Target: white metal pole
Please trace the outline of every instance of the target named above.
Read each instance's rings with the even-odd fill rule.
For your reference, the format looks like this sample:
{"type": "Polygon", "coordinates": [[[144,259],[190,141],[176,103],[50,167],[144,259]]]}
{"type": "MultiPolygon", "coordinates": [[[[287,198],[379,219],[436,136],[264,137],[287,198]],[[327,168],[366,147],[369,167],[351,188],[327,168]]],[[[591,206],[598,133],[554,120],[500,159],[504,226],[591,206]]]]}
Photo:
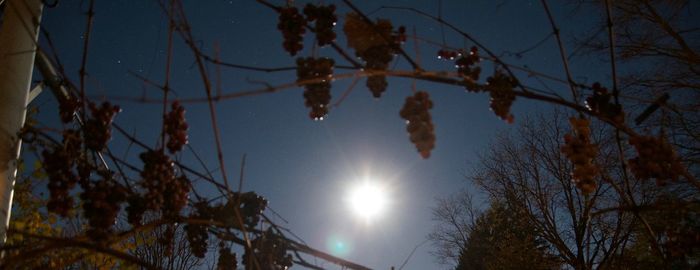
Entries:
{"type": "Polygon", "coordinates": [[[42,0],[6,0],[0,33],[0,236],[4,245],[6,238],[6,231],[9,224],[15,179],[17,170],[17,159],[19,155],[21,143],[17,135],[24,123],[26,115],[26,108],[32,74],[42,8],[42,0]]]}

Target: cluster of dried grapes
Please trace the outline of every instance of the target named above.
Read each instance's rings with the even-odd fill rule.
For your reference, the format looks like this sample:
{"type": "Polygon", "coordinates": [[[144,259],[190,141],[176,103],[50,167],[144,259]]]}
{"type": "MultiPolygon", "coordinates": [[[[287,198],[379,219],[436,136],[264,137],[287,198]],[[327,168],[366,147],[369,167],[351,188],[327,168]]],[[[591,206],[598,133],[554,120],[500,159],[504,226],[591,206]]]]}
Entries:
{"type": "Polygon", "coordinates": [[[185,175],[181,175],[181,176],[174,178],[171,183],[168,184],[165,189],[165,193],[163,195],[164,200],[166,203],[162,206],[163,216],[173,218],[179,216],[181,209],[186,206],[189,198],[188,195],[190,191],[190,182],[185,175]]]}
{"type": "Polygon", "coordinates": [[[304,11],[303,11],[308,21],[311,22],[315,21],[315,25],[314,30],[316,34],[316,38],[318,46],[324,46],[332,43],[336,38],[336,34],[333,29],[337,21],[337,17],[335,13],[336,6],[332,4],[328,6],[322,5],[316,6],[310,3],[305,6],[304,11]]]}
{"type": "Polygon", "coordinates": [[[185,119],[185,110],[183,106],[177,101],[172,103],[172,109],[165,117],[165,127],[164,125],[165,133],[168,138],[167,147],[170,153],[175,153],[182,150],[183,146],[188,143],[188,138],[187,131],[189,127],[185,119]]]}
{"type": "Polygon", "coordinates": [[[88,221],[89,227],[87,231],[87,235],[96,241],[101,241],[107,239],[112,232],[111,226],[115,224],[117,216],[121,208],[121,203],[126,199],[126,190],[115,182],[112,177],[112,173],[108,171],[100,171],[99,174],[103,177],[100,180],[81,184],[83,191],[80,195],[83,205],[83,212],[88,221]]]}
{"type": "Polygon", "coordinates": [[[285,50],[293,56],[303,48],[303,36],[305,32],[306,21],[302,15],[301,15],[296,7],[286,7],[279,10],[279,21],[277,27],[282,32],[284,39],[283,46],[285,50]]]}
{"type": "Polygon", "coordinates": [[[146,212],[147,208],[146,200],[142,197],[137,194],[131,194],[127,199],[127,207],[126,205],[127,219],[128,223],[135,227],[140,226],[142,221],[143,215],[146,212]]]}
{"type": "Polygon", "coordinates": [[[96,151],[102,151],[105,147],[107,143],[111,138],[111,126],[114,116],[122,110],[118,107],[120,106],[113,105],[108,102],[105,102],[99,107],[93,103],[89,103],[89,107],[92,115],[92,117],[85,122],[84,130],[85,144],[89,149],[96,151]]]}
{"type": "Polygon", "coordinates": [[[406,30],[405,26],[399,26],[399,28],[397,30],[396,34],[393,35],[393,43],[395,46],[399,46],[404,43],[406,42],[407,38],[406,30]]]}
{"type": "Polygon", "coordinates": [[[438,49],[437,58],[440,59],[449,60],[453,60],[461,56],[460,52],[452,50],[444,49],[440,49],[439,51],[438,49]]]}
{"type": "MultiPolygon", "coordinates": [[[[190,249],[193,255],[199,258],[204,258],[206,254],[208,245],[207,243],[209,235],[208,231],[208,227],[204,225],[188,223],[185,227],[186,236],[190,247],[190,249]]],[[[190,215],[190,218],[194,219],[203,220],[209,220],[213,218],[211,209],[206,202],[197,202],[194,206],[195,212],[190,215]]]]}
{"type": "Polygon", "coordinates": [[[331,99],[331,81],[333,73],[334,60],[330,58],[310,58],[300,58],[296,60],[297,68],[297,82],[308,80],[320,80],[317,82],[304,84],[305,89],[304,94],[305,102],[305,106],[311,108],[310,118],[316,120],[322,120],[328,112],[328,105],[331,99]]]}
{"type": "Polygon", "coordinates": [[[58,146],[52,149],[46,149],[42,151],[42,155],[43,165],[48,177],[48,181],[49,199],[47,205],[48,210],[61,216],[66,217],[73,206],[73,199],[69,192],[78,183],[78,178],[73,171],[74,161],[63,146],[58,146]]]}
{"type": "Polygon", "coordinates": [[[510,108],[516,96],[513,88],[518,84],[515,79],[497,70],[492,77],[487,78],[487,83],[484,88],[489,91],[490,97],[490,107],[493,112],[502,119],[510,123],[514,122],[514,117],[510,112],[510,108]]]}
{"type": "Polygon", "coordinates": [[[238,262],[237,261],[236,254],[232,252],[230,248],[225,246],[223,242],[220,242],[219,247],[219,256],[217,261],[217,265],[216,269],[219,270],[226,270],[237,269],[238,262]]]}
{"type": "Polygon", "coordinates": [[[146,209],[158,211],[163,207],[171,203],[169,201],[166,205],[166,195],[169,190],[171,185],[177,185],[177,181],[175,176],[174,163],[166,153],[158,148],[157,150],[150,150],[140,154],[140,159],[144,162],[144,167],[140,174],[142,179],[141,178],[140,185],[147,191],[144,195],[146,209]]]}
{"type": "Polygon", "coordinates": [[[624,116],[621,105],[612,103],[612,94],[609,93],[607,88],[603,87],[597,82],[592,85],[593,95],[586,99],[586,105],[589,110],[618,123],[624,123],[624,116]]]}
{"type": "Polygon", "coordinates": [[[62,122],[67,123],[71,122],[75,113],[79,107],[81,103],[75,98],[70,98],[59,95],[58,101],[59,105],[59,114],[62,122]]]}
{"type": "Polygon", "coordinates": [[[428,110],[432,108],[433,104],[427,92],[419,91],[412,96],[407,97],[404,105],[400,112],[400,116],[407,121],[407,130],[410,136],[410,140],[416,147],[423,158],[428,158],[435,145],[435,140],[434,128],[430,114],[428,110]]]}
{"type": "Polygon", "coordinates": [[[49,199],[47,205],[48,210],[61,216],[66,217],[73,206],[73,199],[69,194],[70,192],[81,179],[88,179],[90,171],[85,172],[86,162],[81,154],[82,140],[79,130],[69,129],[65,129],[63,133],[62,143],[43,150],[41,155],[43,167],[48,177],[48,181],[49,199]],[[75,172],[76,167],[78,168],[78,176],[75,172]]]}
{"type": "Polygon", "coordinates": [[[240,206],[240,214],[242,215],[243,221],[247,226],[254,227],[260,220],[260,216],[266,208],[268,204],[267,200],[253,192],[241,193],[239,198],[240,206]]]}
{"type": "Polygon", "coordinates": [[[478,92],[480,89],[479,85],[475,82],[479,80],[481,69],[478,65],[480,60],[477,47],[473,46],[470,50],[468,54],[460,53],[459,58],[455,62],[455,66],[457,69],[458,74],[464,78],[464,82],[468,91],[473,92],[478,92]]]}
{"type": "Polygon", "coordinates": [[[253,257],[263,269],[287,269],[292,266],[292,256],[287,253],[287,246],[285,242],[270,229],[269,229],[260,236],[252,241],[251,240],[252,251],[246,247],[246,253],[243,257],[243,264],[247,266],[247,269],[254,269],[253,264],[254,266],[253,257]]]}
{"type": "Polygon", "coordinates": [[[652,136],[636,136],[629,139],[630,144],[636,149],[638,156],[629,160],[630,170],[634,173],[637,178],[644,179],[648,179],[655,178],[658,185],[663,185],[668,180],[677,181],[685,169],[671,145],[661,136],[656,137],[652,136]]]}
{"type": "MultiPolygon", "coordinates": [[[[366,62],[365,68],[370,71],[374,70],[381,71],[387,70],[389,64],[392,60],[395,52],[391,46],[387,45],[380,45],[371,47],[361,52],[358,52],[358,56],[366,62]]],[[[366,85],[372,93],[373,97],[379,98],[386,89],[388,85],[385,75],[372,75],[367,78],[366,85]]]]}
{"type": "Polygon", "coordinates": [[[267,200],[253,192],[247,192],[240,194],[236,193],[224,204],[215,205],[210,208],[214,220],[222,224],[227,227],[237,228],[241,227],[238,219],[235,214],[237,210],[240,215],[245,227],[254,228],[260,220],[262,212],[266,209],[268,203],[267,200]]]}
{"type": "Polygon", "coordinates": [[[585,195],[595,191],[597,185],[594,178],[598,173],[598,168],[594,163],[594,159],[597,154],[598,150],[596,145],[591,143],[590,138],[590,120],[583,118],[569,118],[573,129],[573,134],[570,133],[565,135],[565,143],[560,149],[573,164],[572,178],[576,185],[585,195]]]}
{"type": "MultiPolygon", "coordinates": [[[[350,13],[346,17],[343,29],[346,35],[348,42],[348,46],[354,48],[356,55],[365,61],[365,69],[369,71],[385,71],[393,58],[394,54],[399,50],[402,43],[406,41],[405,27],[400,27],[397,32],[394,32],[391,22],[387,20],[380,19],[375,23],[370,22],[358,14],[350,13]]],[[[387,88],[386,75],[369,75],[366,83],[375,98],[379,98],[387,88]]]]}

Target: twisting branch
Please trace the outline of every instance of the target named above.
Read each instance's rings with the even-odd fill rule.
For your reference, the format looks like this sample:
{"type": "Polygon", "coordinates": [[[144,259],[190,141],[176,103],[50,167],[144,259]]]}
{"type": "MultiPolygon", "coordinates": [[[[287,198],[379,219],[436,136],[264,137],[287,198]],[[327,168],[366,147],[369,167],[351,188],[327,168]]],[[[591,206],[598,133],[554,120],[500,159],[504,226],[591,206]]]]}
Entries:
{"type": "MultiPolygon", "coordinates": [[[[420,15],[431,19],[437,22],[446,26],[462,36],[471,42],[476,46],[485,52],[500,66],[507,72],[509,76],[513,78],[517,78],[512,71],[508,65],[499,58],[496,54],[473,37],[452,24],[440,18],[417,9],[409,7],[391,6],[383,6],[380,8],[386,9],[390,9],[405,10],[413,12],[420,15]]],[[[517,88],[518,86],[524,93],[529,91],[518,82],[517,88]]]]}
{"type": "Polygon", "coordinates": [[[74,238],[62,238],[40,235],[14,229],[10,229],[7,233],[16,233],[29,238],[33,238],[49,242],[49,243],[53,245],[41,247],[11,258],[12,260],[7,260],[3,267],[12,267],[16,263],[20,263],[29,260],[35,260],[36,256],[29,256],[32,254],[39,255],[52,249],[76,248],[80,248],[105,254],[137,265],[146,269],[156,270],[158,268],[145,261],[132,255],[113,249],[109,247],[83,240],[79,240],[74,238]],[[50,248],[47,251],[46,248],[50,248]]]}
{"type": "Polygon", "coordinates": [[[84,40],[82,54],[81,67],[79,71],[80,77],[80,88],[81,102],[83,106],[82,115],[84,120],[87,113],[87,106],[85,92],[85,83],[86,69],[88,53],[90,34],[92,29],[94,14],[94,0],[90,0],[89,5],[87,16],[86,30],[83,36],[84,40]]]}
{"type": "Polygon", "coordinates": [[[576,87],[570,70],[568,61],[560,34],[560,30],[557,26],[555,22],[552,14],[547,4],[547,0],[540,0],[543,6],[547,15],[552,28],[554,34],[556,38],[560,54],[565,71],[570,88],[574,102],[578,104],[578,96],[576,91],[576,87]]]}
{"type": "MultiPolygon", "coordinates": [[[[215,136],[215,140],[217,148],[217,157],[219,162],[220,168],[226,191],[230,193],[229,183],[228,182],[223,155],[220,135],[220,131],[218,127],[214,102],[212,99],[212,90],[211,83],[209,79],[202,59],[200,55],[195,53],[195,59],[206,91],[209,108],[213,131],[215,136]]],[[[178,9],[184,27],[178,30],[186,44],[195,52],[198,50],[194,43],[194,39],[189,26],[181,1],[177,1],[178,9]]],[[[245,247],[252,250],[252,246],[244,225],[243,219],[238,207],[234,207],[234,214],[241,228],[243,236],[245,240],[245,247]]],[[[260,268],[260,265],[256,257],[253,257],[254,265],[260,268]]],[[[174,17],[170,17],[169,20],[174,20],[174,17]]]]}
{"type": "Polygon", "coordinates": [[[615,51],[615,41],[613,25],[610,0],[606,0],[605,5],[607,21],[608,36],[609,42],[609,51],[611,64],[612,82],[613,93],[615,104],[619,106],[619,92],[617,80],[617,73],[615,51]]]}

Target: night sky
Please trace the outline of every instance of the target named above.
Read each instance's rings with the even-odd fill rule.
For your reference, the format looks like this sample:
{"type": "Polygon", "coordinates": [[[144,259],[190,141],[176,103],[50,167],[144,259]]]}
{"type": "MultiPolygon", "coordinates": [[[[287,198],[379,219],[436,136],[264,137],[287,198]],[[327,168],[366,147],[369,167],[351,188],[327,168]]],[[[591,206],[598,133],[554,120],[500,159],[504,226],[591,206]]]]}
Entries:
{"type": "MultiPolygon", "coordinates": [[[[404,121],[398,114],[406,96],[411,94],[412,80],[392,78],[382,99],[374,100],[361,79],[346,98],[322,121],[310,121],[299,87],[275,93],[219,101],[216,105],[223,142],[224,158],[229,179],[237,183],[242,155],[247,154],[243,190],[253,190],[270,201],[270,207],[284,219],[267,212],[278,223],[290,229],[311,246],[372,268],[381,269],[398,268],[415,247],[423,243],[434,225],[430,215],[436,199],[471,187],[464,176],[494,135],[511,127],[489,111],[487,94],[466,93],[463,88],[417,81],[415,88],[429,92],[435,104],[432,114],[436,128],[437,144],[429,159],[423,160],[408,139],[404,121]],[[351,214],[344,199],[348,188],[367,175],[388,186],[391,193],[390,206],[381,218],[367,224],[351,214]]],[[[156,1],[114,1],[96,1],[94,24],[88,57],[87,94],[95,100],[107,99],[124,109],[116,118],[117,123],[151,145],[156,145],[161,123],[162,105],[116,99],[120,97],[162,99],[161,91],[145,83],[129,72],[163,83],[167,44],[167,20],[156,1]]],[[[282,37],[277,28],[277,12],[254,1],[183,1],[192,30],[203,52],[214,55],[217,43],[222,61],[261,67],[292,67],[296,59],[282,50],[282,37]]],[[[514,52],[530,47],[549,35],[551,30],[540,1],[453,1],[442,1],[442,18],[469,33],[497,53],[514,52]]],[[[58,7],[45,9],[41,25],[50,35],[66,72],[74,82],[78,81],[88,1],[61,0],[58,7]]],[[[393,25],[405,25],[410,33],[415,29],[419,37],[442,43],[440,25],[407,11],[375,9],[383,5],[414,7],[432,14],[439,13],[438,1],[356,1],[357,6],[374,18],[391,18],[393,25]]],[[[216,177],[220,175],[207,103],[185,103],[190,128],[189,133],[190,144],[216,177]]],[[[206,96],[193,56],[180,37],[175,35],[171,85],[174,91],[173,99],[206,96]]],[[[221,92],[228,93],[250,90],[296,81],[295,70],[267,73],[220,67],[221,92]]],[[[544,44],[520,57],[503,55],[507,62],[564,78],[555,40],[550,37],[544,44]]],[[[551,3],[569,48],[575,34],[588,30],[600,18],[579,15],[586,11],[551,3]]],[[[597,66],[601,59],[588,60],[573,58],[574,78],[583,82],[606,81],[607,66],[597,66]]],[[[426,69],[454,71],[453,62],[435,59],[440,46],[419,42],[419,60],[426,69]]],[[[430,252],[430,242],[419,247],[404,269],[442,269],[430,252]]],[[[41,109],[42,122],[58,124],[56,101],[46,93],[33,103],[41,109]]],[[[549,105],[518,99],[513,108],[516,122],[539,110],[549,110],[549,105]]],[[[135,161],[142,149],[130,146],[122,136],[116,136],[110,147],[118,154],[135,161]]],[[[445,28],[445,40],[450,47],[468,48],[474,45],[445,28]]],[[[334,82],[331,105],[348,89],[352,79],[334,82]]],[[[183,151],[180,161],[204,172],[191,152],[183,151]]],[[[329,48],[319,48],[317,55],[335,57],[338,65],[349,65],[329,48]]],[[[546,85],[564,97],[569,91],[564,84],[549,81],[546,85]]],[[[197,188],[212,197],[218,194],[208,183],[198,181],[197,188]]],[[[349,7],[336,3],[340,20],[335,30],[342,33],[342,19],[349,7]]],[[[545,89],[540,82],[518,72],[522,83],[545,89]]],[[[395,57],[395,70],[411,70],[405,60],[395,57]]],[[[311,37],[308,33],[302,57],[311,55],[311,37]]],[[[216,83],[216,66],[208,64],[210,78],[216,83]]],[[[414,42],[410,41],[404,47],[411,55],[415,53],[414,42]]],[[[483,78],[491,73],[491,65],[485,64],[483,78]]],[[[339,33],[338,45],[345,46],[344,36],[339,33]]],[[[301,8],[307,1],[299,1],[294,4],[301,8]]],[[[47,48],[46,38],[42,37],[40,44],[47,48]]],[[[338,74],[352,71],[335,70],[338,74]]]]}

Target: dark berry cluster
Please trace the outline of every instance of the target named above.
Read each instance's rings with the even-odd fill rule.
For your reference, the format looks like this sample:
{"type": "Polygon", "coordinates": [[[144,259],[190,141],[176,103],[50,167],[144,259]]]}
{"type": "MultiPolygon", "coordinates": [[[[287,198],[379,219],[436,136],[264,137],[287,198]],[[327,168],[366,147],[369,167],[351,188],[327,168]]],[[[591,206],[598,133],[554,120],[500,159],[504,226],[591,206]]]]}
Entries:
{"type": "Polygon", "coordinates": [[[400,116],[407,121],[407,130],[410,136],[410,139],[420,153],[423,158],[428,158],[432,149],[434,148],[436,138],[434,132],[434,128],[429,110],[434,106],[427,92],[419,91],[412,96],[407,97],[404,105],[400,112],[400,116]]]}
{"type": "Polygon", "coordinates": [[[74,160],[63,146],[58,146],[52,149],[46,149],[42,151],[42,157],[44,169],[48,176],[48,181],[49,199],[47,205],[48,210],[66,218],[73,206],[73,199],[69,193],[74,187],[78,181],[78,178],[73,171],[74,160]]]}
{"type": "MultiPolygon", "coordinates": [[[[192,224],[188,223],[185,227],[186,237],[187,237],[191,252],[195,256],[200,258],[204,258],[206,254],[208,246],[207,242],[208,240],[208,227],[204,225],[198,224],[192,224]]],[[[190,215],[190,218],[204,220],[208,220],[212,218],[211,209],[206,202],[199,202],[194,205],[195,212],[190,215]]]]}
{"type": "Polygon", "coordinates": [[[181,210],[187,203],[188,199],[188,194],[190,190],[190,182],[185,175],[181,175],[180,177],[174,178],[172,182],[168,183],[165,188],[165,192],[163,196],[165,203],[162,207],[163,212],[163,216],[168,217],[178,217],[181,210]]]}
{"type": "Polygon", "coordinates": [[[189,127],[185,119],[185,110],[183,106],[177,101],[172,103],[172,109],[165,117],[165,121],[164,125],[165,133],[168,138],[167,147],[170,153],[175,153],[182,150],[183,146],[188,143],[188,138],[187,131],[189,127]]]}
{"type": "Polygon", "coordinates": [[[328,105],[331,99],[331,81],[333,73],[334,60],[330,58],[301,58],[297,59],[297,82],[308,80],[317,80],[316,82],[304,84],[305,90],[304,92],[305,106],[311,108],[310,118],[316,120],[322,120],[324,116],[328,113],[328,105]]]}
{"type": "Polygon", "coordinates": [[[88,148],[95,151],[102,151],[111,137],[111,126],[114,116],[122,110],[118,107],[120,106],[113,105],[108,102],[105,102],[99,107],[93,103],[89,103],[89,107],[91,111],[92,117],[85,122],[84,131],[85,143],[88,148]]]}
{"type": "Polygon", "coordinates": [[[266,208],[268,204],[267,200],[253,192],[247,192],[240,194],[240,200],[239,198],[240,206],[240,212],[242,216],[244,222],[247,226],[254,227],[256,226],[260,219],[260,216],[266,208]]]}
{"type": "Polygon", "coordinates": [[[685,168],[671,145],[661,136],[656,137],[652,136],[636,136],[629,139],[630,144],[636,149],[638,156],[629,160],[630,170],[634,173],[637,178],[644,179],[648,179],[655,178],[658,185],[664,185],[667,180],[678,180],[685,168]]]}
{"type": "Polygon", "coordinates": [[[585,195],[595,191],[597,185],[594,178],[598,173],[598,168],[594,163],[594,159],[598,152],[597,145],[591,143],[590,138],[590,120],[583,118],[572,118],[569,119],[573,129],[573,134],[570,133],[565,135],[565,144],[561,147],[561,151],[573,164],[572,178],[576,185],[585,195]]]}
{"type": "Polygon", "coordinates": [[[406,29],[405,26],[400,26],[397,31],[397,32],[394,36],[394,41],[393,39],[394,44],[398,46],[401,44],[405,43],[407,39],[406,29]]]}
{"type": "Polygon", "coordinates": [[[254,269],[254,263],[252,260],[254,257],[263,269],[277,270],[278,269],[287,269],[292,266],[292,256],[287,253],[287,244],[270,229],[269,229],[260,236],[252,241],[251,242],[252,250],[246,248],[246,253],[243,258],[243,264],[247,266],[247,269],[254,269]]]}
{"type": "Polygon", "coordinates": [[[59,104],[59,113],[62,123],[68,123],[72,121],[74,114],[79,107],[81,103],[75,98],[70,98],[62,96],[59,96],[58,100],[59,104]]]}
{"type": "Polygon", "coordinates": [[[514,122],[514,117],[510,112],[510,108],[516,97],[513,88],[517,85],[517,81],[513,78],[504,74],[498,71],[491,77],[487,78],[487,82],[485,89],[490,93],[490,109],[498,116],[509,123],[514,122]]]}
{"type": "Polygon", "coordinates": [[[440,59],[449,60],[453,60],[461,56],[460,52],[452,50],[444,49],[440,49],[437,54],[437,58],[440,59]]]}
{"type": "Polygon", "coordinates": [[[316,34],[316,39],[319,46],[324,46],[332,43],[336,38],[336,34],[333,29],[337,22],[337,17],[335,13],[336,6],[332,4],[328,6],[322,5],[316,6],[310,3],[304,7],[304,13],[308,21],[311,22],[315,21],[314,30],[316,34]]]}
{"type": "Polygon", "coordinates": [[[222,241],[221,243],[220,241],[219,252],[219,256],[217,261],[217,265],[216,269],[219,270],[233,270],[237,269],[237,264],[238,264],[236,256],[236,254],[232,252],[230,248],[225,246],[222,241]]]}
{"type": "Polygon", "coordinates": [[[306,21],[302,15],[301,15],[296,7],[288,7],[280,9],[279,20],[277,27],[282,32],[284,39],[283,48],[293,56],[303,48],[303,34],[305,33],[306,21]]]}
{"type": "Polygon", "coordinates": [[[131,194],[127,199],[127,205],[126,209],[127,215],[127,220],[132,226],[136,227],[140,226],[142,221],[143,215],[146,212],[147,208],[146,200],[142,197],[137,194],[131,194]]]}
{"type": "Polygon", "coordinates": [[[175,174],[173,161],[161,150],[150,150],[140,154],[140,158],[144,164],[143,170],[140,174],[142,178],[140,184],[146,191],[144,197],[147,210],[160,210],[166,202],[165,194],[169,191],[169,186],[175,184],[175,174]]]}
{"type": "Polygon", "coordinates": [[[599,83],[595,82],[592,87],[593,91],[593,95],[588,97],[586,100],[586,105],[588,109],[600,115],[616,122],[620,123],[624,122],[624,116],[621,105],[612,103],[612,94],[609,93],[607,88],[603,87],[599,83]]]}
{"type": "MultiPolygon", "coordinates": [[[[358,56],[360,57],[366,62],[365,67],[368,71],[376,70],[377,71],[382,71],[387,70],[389,64],[393,58],[395,50],[390,45],[378,45],[369,48],[359,53],[358,56]]],[[[369,75],[366,84],[372,93],[373,97],[377,98],[381,97],[382,93],[386,90],[387,86],[386,75],[369,75]]]]}
{"type": "Polygon", "coordinates": [[[267,200],[253,192],[240,193],[235,193],[226,203],[211,208],[213,214],[214,220],[221,223],[226,227],[229,227],[241,229],[240,223],[236,216],[231,214],[238,211],[245,226],[249,228],[255,228],[258,224],[260,220],[262,212],[266,209],[268,202],[267,200]]]}
{"type": "Polygon", "coordinates": [[[478,85],[475,82],[479,80],[481,69],[478,65],[480,60],[477,47],[472,47],[468,53],[460,53],[459,58],[455,62],[455,66],[459,75],[463,77],[467,90],[473,92],[477,92],[480,90],[478,85]]]}
{"type": "Polygon", "coordinates": [[[89,228],[87,231],[88,236],[97,241],[105,240],[112,232],[111,227],[116,222],[116,218],[121,208],[121,203],[126,199],[126,190],[115,182],[112,177],[111,172],[105,171],[98,172],[103,178],[93,182],[89,182],[82,184],[83,191],[80,195],[83,205],[84,216],[88,219],[89,228]]]}

